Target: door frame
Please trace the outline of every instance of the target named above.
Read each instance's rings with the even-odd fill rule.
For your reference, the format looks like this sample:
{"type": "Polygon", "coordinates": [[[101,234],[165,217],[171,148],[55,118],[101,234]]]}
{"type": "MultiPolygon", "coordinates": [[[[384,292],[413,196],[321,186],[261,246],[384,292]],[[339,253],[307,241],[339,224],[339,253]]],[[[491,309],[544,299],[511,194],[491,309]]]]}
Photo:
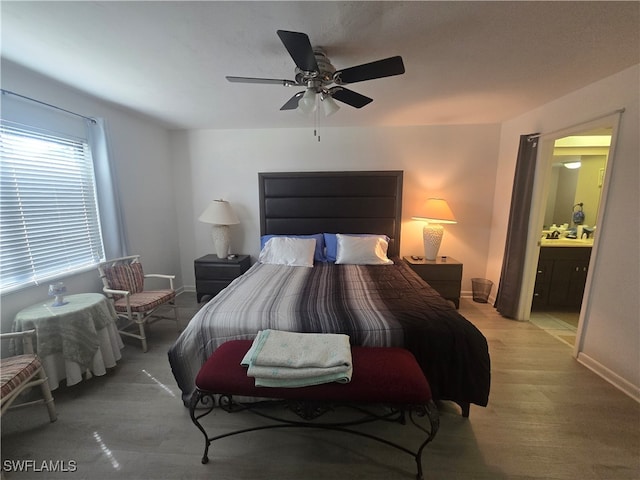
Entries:
{"type": "MultiPolygon", "coordinates": [[[[598,119],[566,128],[547,134],[540,135],[536,164],[530,215],[528,225],[528,231],[521,291],[518,306],[517,319],[526,321],[530,319],[540,246],[540,242],[547,200],[551,182],[554,143],[557,139],[593,130],[604,128],[611,128],[611,141],[604,178],[603,188],[597,216],[596,225],[601,224],[601,219],[606,210],[611,174],[615,161],[615,146],[619,129],[620,113],[616,112],[598,119]]],[[[584,322],[590,307],[590,291],[592,282],[593,268],[590,267],[588,271],[580,314],[576,340],[573,353],[576,357],[581,350],[584,322]]],[[[595,265],[600,237],[596,231],[590,259],[590,265],[595,265]]]]}

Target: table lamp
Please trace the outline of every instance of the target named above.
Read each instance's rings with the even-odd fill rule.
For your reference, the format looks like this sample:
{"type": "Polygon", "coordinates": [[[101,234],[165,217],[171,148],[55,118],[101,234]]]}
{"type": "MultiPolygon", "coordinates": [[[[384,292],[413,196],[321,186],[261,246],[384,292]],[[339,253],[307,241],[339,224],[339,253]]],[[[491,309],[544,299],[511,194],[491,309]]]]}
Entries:
{"type": "Polygon", "coordinates": [[[228,202],[221,199],[219,200],[213,200],[199,217],[198,219],[200,222],[212,224],[212,237],[214,245],[218,258],[227,258],[229,250],[230,240],[229,225],[240,224],[238,219],[228,202]]]}
{"type": "Polygon", "coordinates": [[[442,240],[444,229],[442,224],[455,224],[457,222],[450,208],[444,199],[436,198],[429,198],[418,215],[413,216],[412,219],[425,222],[423,229],[423,236],[425,255],[426,260],[435,260],[442,240]]]}

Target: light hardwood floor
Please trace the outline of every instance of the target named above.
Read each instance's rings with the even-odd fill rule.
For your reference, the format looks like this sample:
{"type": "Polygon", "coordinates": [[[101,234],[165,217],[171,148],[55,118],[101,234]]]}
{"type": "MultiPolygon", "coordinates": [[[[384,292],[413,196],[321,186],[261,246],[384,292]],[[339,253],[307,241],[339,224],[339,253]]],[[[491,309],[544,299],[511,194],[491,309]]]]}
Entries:
{"type": "MultiPolygon", "coordinates": [[[[148,353],[142,354],[138,345],[127,342],[119,365],[107,375],[54,391],[59,419],[51,425],[43,406],[11,412],[2,417],[2,463],[32,459],[40,468],[43,461],[75,462],[76,472],[3,472],[4,479],[15,479],[245,479],[294,480],[305,479],[415,479],[414,459],[386,446],[336,432],[287,429],[241,435],[214,443],[210,451],[210,463],[202,466],[203,437],[190,421],[188,411],[182,404],[167,359],[167,350],[177,335],[174,324],[160,322],[151,328],[148,353]]],[[[441,424],[439,433],[423,454],[425,479],[511,479],[623,480],[640,478],[640,405],[576,362],[571,356],[571,348],[533,324],[516,322],[501,318],[490,305],[462,299],[460,311],[485,334],[489,342],[492,364],[492,388],[488,408],[472,406],[470,419],[461,418],[457,406],[446,402],[440,405],[441,424]]],[[[251,414],[229,414],[218,412],[208,417],[210,425],[218,424],[227,429],[262,421],[251,414]]],[[[395,432],[412,447],[419,438],[414,427],[376,424],[373,431],[395,432]]],[[[180,295],[181,316],[188,319],[197,309],[194,293],[180,295]]]]}
{"type": "Polygon", "coordinates": [[[561,341],[571,346],[575,345],[579,320],[580,312],[548,311],[532,311],[530,315],[530,321],[534,324],[561,341]]]}

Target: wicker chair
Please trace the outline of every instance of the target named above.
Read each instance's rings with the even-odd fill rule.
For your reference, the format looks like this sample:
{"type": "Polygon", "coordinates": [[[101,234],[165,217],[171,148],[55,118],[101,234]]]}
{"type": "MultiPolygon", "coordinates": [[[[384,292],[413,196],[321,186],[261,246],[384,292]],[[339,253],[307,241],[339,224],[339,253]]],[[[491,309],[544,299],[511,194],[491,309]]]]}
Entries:
{"type": "Polygon", "coordinates": [[[16,341],[21,339],[23,343],[23,354],[0,359],[1,395],[1,415],[10,409],[38,404],[46,404],[51,423],[57,420],[57,415],[53,398],[47,381],[47,377],[39,357],[34,353],[32,337],[36,335],[35,329],[21,332],[0,334],[0,340],[11,340],[16,341]],[[14,401],[20,397],[23,392],[36,386],[40,387],[42,398],[13,405],[14,401]]]}
{"type": "Polygon", "coordinates": [[[144,274],[139,255],[133,256],[123,257],[101,263],[98,267],[99,273],[103,283],[103,291],[111,300],[118,315],[121,319],[118,329],[122,335],[135,338],[141,341],[143,352],[147,352],[147,342],[145,330],[145,326],[162,319],[174,320],[179,325],[178,311],[175,302],[175,292],[173,284],[174,275],[156,274],[144,274]],[[153,277],[167,279],[170,288],[161,290],[144,290],[144,279],[153,277]],[[172,307],[173,317],[156,314],[156,309],[164,306],[172,307]]]}

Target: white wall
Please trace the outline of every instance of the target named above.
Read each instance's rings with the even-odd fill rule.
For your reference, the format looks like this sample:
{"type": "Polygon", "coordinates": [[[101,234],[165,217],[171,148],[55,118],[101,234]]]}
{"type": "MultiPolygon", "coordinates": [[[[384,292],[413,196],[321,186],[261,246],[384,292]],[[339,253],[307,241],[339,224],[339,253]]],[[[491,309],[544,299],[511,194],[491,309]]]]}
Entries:
{"type": "MultiPolygon", "coordinates": [[[[110,152],[115,165],[121,203],[124,209],[124,220],[131,253],[141,254],[145,271],[152,273],[173,273],[180,274],[176,209],[169,151],[168,133],[164,127],[143,117],[107,104],[4,60],[2,64],[2,88],[88,116],[102,117],[106,120],[110,143],[110,152]]],[[[0,305],[2,318],[1,331],[10,330],[13,318],[19,310],[40,300],[47,299],[47,285],[25,289],[2,296],[0,305]]],[[[96,269],[82,274],[64,278],[70,293],[102,291],[96,269]]],[[[182,280],[178,278],[178,285],[182,285],[182,280]]]]}
{"type": "Polygon", "coordinates": [[[592,278],[591,295],[584,307],[584,325],[582,342],[578,349],[578,359],[635,397],[640,398],[640,309],[638,297],[640,290],[640,230],[638,222],[639,194],[639,89],[640,66],[635,66],[568,95],[502,125],[498,170],[496,183],[490,247],[488,259],[487,276],[495,282],[499,279],[508,219],[511,192],[519,135],[536,132],[552,132],[585,122],[619,108],[625,108],[622,118],[610,175],[610,186],[606,209],[602,214],[603,221],[598,226],[599,241],[596,261],[591,263],[590,268],[592,278]]]}
{"type": "Polygon", "coordinates": [[[404,177],[401,255],[423,254],[421,224],[410,219],[427,197],[440,196],[447,199],[458,221],[457,225],[447,225],[440,254],[451,256],[464,263],[463,290],[471,290],[470,277],[484,276],[488,251],[499,132],[498,125],[441,126],[378,128],[322,128],[320,144],[315,139],[311,128],[246,130],[208,130],[171,133],[171,141],[175,172],[179,187],[178,203],[182,272],[186,287],[194,287],[193,260],[213,251],[209,226],[195,219],[212,199],[223,198],[230,202],[242,223],[232,227],[231,251],[257,256],[259,249],[258,173],[284,171],[369,170],[404,170],[404,177]]]}

